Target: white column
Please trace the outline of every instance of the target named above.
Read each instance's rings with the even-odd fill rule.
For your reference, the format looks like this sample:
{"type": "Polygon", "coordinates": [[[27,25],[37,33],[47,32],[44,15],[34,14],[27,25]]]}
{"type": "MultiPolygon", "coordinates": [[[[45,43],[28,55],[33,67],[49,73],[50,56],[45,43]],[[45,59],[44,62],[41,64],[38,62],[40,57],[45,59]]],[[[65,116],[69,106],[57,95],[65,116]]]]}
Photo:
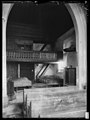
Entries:
{"type": "Polygon", "coordinates": [[[18,78],[20,78],[20,64],[18,64],[18,78]]]}
{"type": "Polygon", "coordinates": [[[3,79],[2,83],[3,85],[2,86],[3,98],[2,96],[3,100],[3,105],[6,105],[8,100],[7,97],[7,81],[6,77],[7,79],[6,72],[6,22],[5,18],[2,18],[2,75],[3,79]]]}

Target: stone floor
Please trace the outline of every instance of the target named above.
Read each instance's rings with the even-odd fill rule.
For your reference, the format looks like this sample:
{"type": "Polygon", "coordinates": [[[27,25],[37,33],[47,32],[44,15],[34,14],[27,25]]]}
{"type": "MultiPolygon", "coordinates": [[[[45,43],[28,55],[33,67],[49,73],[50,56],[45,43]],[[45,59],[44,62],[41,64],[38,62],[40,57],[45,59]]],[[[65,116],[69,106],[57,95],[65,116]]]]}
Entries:
{"type": "Polygon", "coordinates": [[[18,91],[20,92],[15,93],[14,99],[13,97],[11,101],[10,100],[7,107],[3,108],[3,113],[2,117],[5,118],[22,118],[23,116],[22,112],[23,104],[23,91],[18,91]]]}

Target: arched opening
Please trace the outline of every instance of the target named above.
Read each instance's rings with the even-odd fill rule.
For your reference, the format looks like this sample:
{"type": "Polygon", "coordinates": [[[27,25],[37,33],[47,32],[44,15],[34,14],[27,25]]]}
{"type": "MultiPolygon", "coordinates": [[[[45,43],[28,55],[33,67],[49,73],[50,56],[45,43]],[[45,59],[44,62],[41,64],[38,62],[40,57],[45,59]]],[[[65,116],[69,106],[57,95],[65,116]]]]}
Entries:
{"type": "MultiPolygon", "coordinates": [[[[75,27],[76,39],[76,49],[78,53],[78,73],[77,80],[78,78],[77,82],[80,89],[82,89],[82,84],[85,83],[87,78],[86,77],[86,66],[87,68],[86,59],[86,41],[84,40],[88,40],[86,38],[86,22],[84,14],[82,8],[76,4],[72,5],[74,4],[69,4],[65,6],[70,7],[69,10],[71,11],[70,13],[72,17],[73,15],[75,19],[73,20],[76,20],[72,22],[74,22],[74,26],[76,23],[76,26],[73,27],[75,27]],[[80,18],[81,15],[81,20],[80,18]],[[81,27],[82,26],[84,27],[81,27]],[[85,52],[82,52],[83,51],[85,52]]],[[[63,37],[63,35],[60,39],[60,40],[62,39],[66,39],[64,38],[63,37]]],[[[3,75],[3,80],[4,78],[6,79],[3,75]]],[[[4,70],[5,71],[6,71],[5,67],[4,70]]],[[[73,30],[74,29],[70,30],[73,31],[73,30]]],[[[19,64],[18,67],[20,67],[19,64]]],[[[4,87],[6,87],[5,84],[4,87]]],[[[6,19],[7,21],[7,16],[6,19]]],[[[65,37],[67,34],[64,36],[65,37]]],[[[22,48],[23,50],[23,45],[22,48]]],[[[6,82],[5,79],[4,81],[6,82]]],[[[61,62],[62,64],[62,61],[61,62]]]]}
{"type": "MultiPolygon", "coordinates": [[[[7,50],[11,50],[11,49],[15,50],[20,50],[22,49],[27,51],[27,49],[31,51],[37,51],[41,52],[43,51],[54,52],[58,52],[58,57],[59,55],[60,57],[55,61],[53,61],[53,59],[50,61],[43,61],[38,63],[34,61],[34,67],[29,67],[33,69],[31,70],[28,67],[28,72],[25,72],[26,70],[24,65],[24,68],[22,62],[16,62],[17,66],[15,69],[14,74],[15,74],[13,78],[18,78],[18,76],[23,77],[27,77],[30,79],[36,79],[33,81],[37,81],[37,78],[44,77],[48,76],[50,75],[60,77],[60,79],[63,79],[63,83],[68,85],[75,85],[76,83],[76,75],[74,75],[74,81],[72,83],[66,83],[66,77],[65,69],[68,67],[72,66],[72,68],[75,68],[76,66],[76,61],[75,62],[71,62],[74,61],[70,58],[70,56],[73,58],[71,53],[75,54],[74,57],[76,59],[75,46],[76,48],[75,34],[73,22],[69,13],[64,4],[56,5],[58,4],[48,3],[44,4],[36,5],[32,3],[22,3],[18,4],[15,4],[12,9],[9,15],[7,25],[7,50]],[[65,54],[64,57],[64,59],[67,59],[66,62],[64,61],[65,66],[60,65],[59,62],[63,60],[63,57],[61,55],[60,51],[61,52],[65,54]],[[31,45],[27,48],[23,43],[22,44],[23,40],[27,41],[29,45],[31,41],[31,45]],[[66,38],[61,39],[61,36],[67,32],[66,38]],[[18,70],[18,64],[19,65],[22,67],[19,67],[20,70],[18,70]],[[34,71],[32,76],[31,78],[32,71],[34,71]],[[43,65],[44,63],[43,62],[48,62],[43,65]],[[25,28],[26,26],[28,29],[25,28]],[[24,28],[25,29],[25,33],[24,30],[24,28]],[[62,13],[63,10],[63,15],[62,13]],[[67,22],[66,20],[67,18],[67,22]],[[37,34],[36,32],[37,30],[37,34]]],[[[7,76],[11,74],[7,73],[7,76]]],[[[10,73],[10,70],[7,70],[7,72],[9,71],[10,73]]],[[[14,66],[13,64],[12,62],[12,66],[14,66]]],[[[9,60],[8,65],[10,62],[9,60]]],[[[28,63],[23,63],[26,64],[28,63]]],[[[30,65],[25,65],[28,66],[30,65]]],[[[11,67],[6,67],[9,68],[11,67]]]]}

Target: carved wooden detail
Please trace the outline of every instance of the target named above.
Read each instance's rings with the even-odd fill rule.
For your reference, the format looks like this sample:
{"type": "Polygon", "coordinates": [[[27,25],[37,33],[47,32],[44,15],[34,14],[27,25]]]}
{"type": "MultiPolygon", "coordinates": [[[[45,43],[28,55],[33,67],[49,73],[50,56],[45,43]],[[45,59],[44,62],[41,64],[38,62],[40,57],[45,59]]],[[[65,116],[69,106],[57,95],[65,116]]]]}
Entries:
{"type": "Polygon", "coordinates": [[[42,52],[36,52],[22,51],[7,51],[7,61],[17,61],[30,62],[37,61],[35,62],[40,61],[44,61],[42,62],[47,61],[56,61],[57,59],[57,54],[56,53],[42,52]]]}

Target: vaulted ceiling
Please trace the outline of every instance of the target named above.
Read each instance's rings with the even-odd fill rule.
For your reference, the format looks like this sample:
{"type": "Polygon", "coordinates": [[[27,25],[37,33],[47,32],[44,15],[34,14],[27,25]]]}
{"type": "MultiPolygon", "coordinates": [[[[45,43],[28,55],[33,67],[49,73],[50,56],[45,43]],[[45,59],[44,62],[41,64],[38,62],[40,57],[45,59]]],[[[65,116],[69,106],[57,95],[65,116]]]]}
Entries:
{"type": "Polygon", "coordinates": [[[8,26],[7,26],[8,28],[11,23],[15,23],[35,25],[37,26],[37,25],[41,28],[44,33],[44,37],[46,38],[41,40],[43,41],[36,40],[33,42],[41,42],[46,43],[44,42],[49,42],[54,44],[57,38],[64,34],[66,32],[74,26],[73,23],[73,22],[69,13],[67,9],[64,4],[60,4],[58,5],[53,3],[49,3],[41,4],[36,5],[32,3],[15,3],[15,4],[12,9],[9,15],[8,22],[8,26]]]}

